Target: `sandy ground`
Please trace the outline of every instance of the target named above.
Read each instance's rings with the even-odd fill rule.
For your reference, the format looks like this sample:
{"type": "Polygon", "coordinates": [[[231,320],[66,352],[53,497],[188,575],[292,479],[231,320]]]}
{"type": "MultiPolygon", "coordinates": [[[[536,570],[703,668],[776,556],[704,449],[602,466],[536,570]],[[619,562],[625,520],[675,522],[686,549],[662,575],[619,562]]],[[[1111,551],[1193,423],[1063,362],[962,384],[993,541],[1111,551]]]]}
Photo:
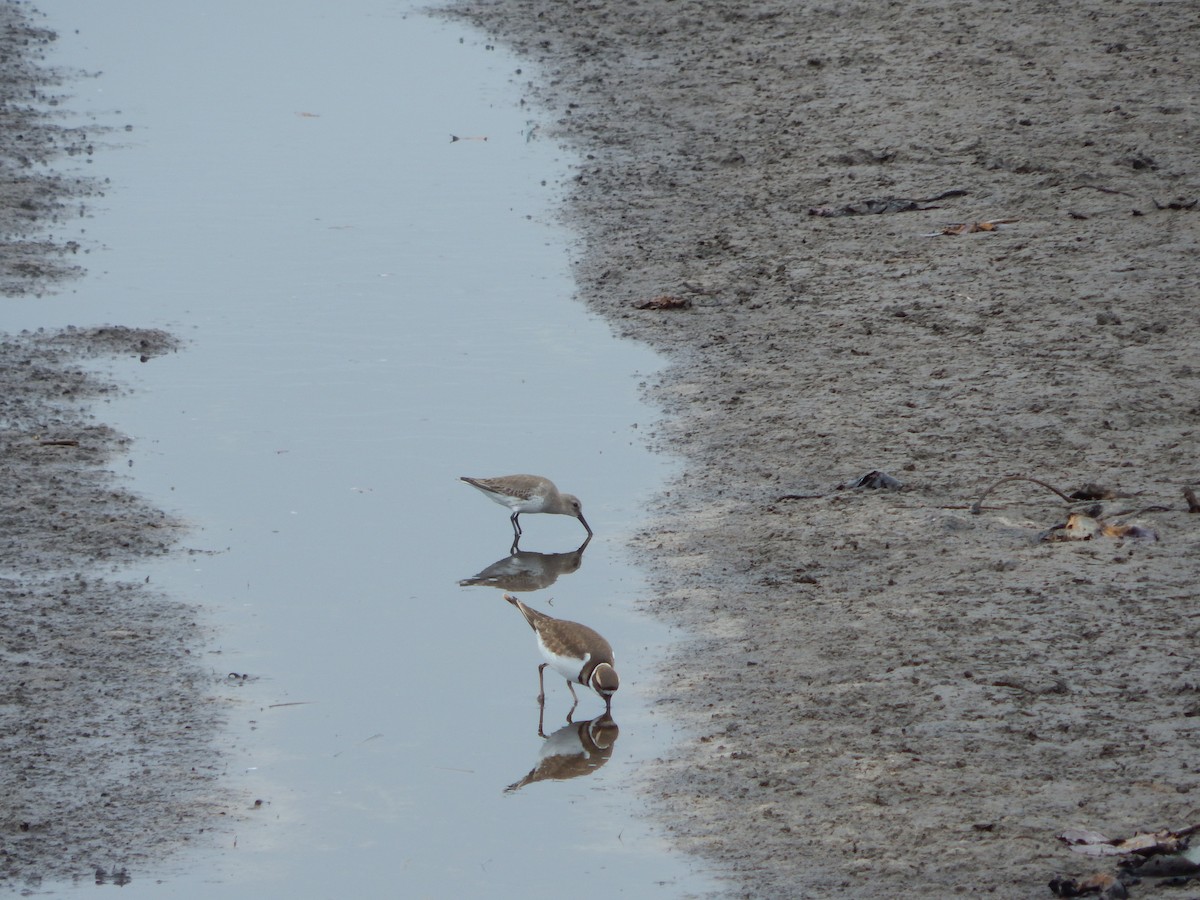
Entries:
{"type": "MultiPolygon", "coordinates": [[[[679,844],[725,875],[730,893],[758,897],[1047,897],[1050,878],[1116,869],[1066,850],[1055,835],[1075,826],[1119,836],[1200,822],[1200,515],[1188,515],[1181,489],[1200,482],[1200,289],[1200,8],[1191,3],[820,3],[675,0],[470,0],[457,11],[537,65],[515,74],[553,134],[583,154],[565,213],[584,241],[575,269],[582,297],[620,332],[663,351],[671,365],[646,393],[664,416],[652,443],[685,463],[635,548],[655,577],[647,608],[694,635],[662,668],[662,708],[686,724],[691,741],[646,774],[657,816],[679,844]],[[1069,493],[1092,481],[1129,496],[1098,501],[1107,522],[1135,519],[1162,539],[1038,540],[1074,506],[1029,481],[1003,484],[974,516],[968,508],[991,482],[1007,474],[1031,475],[1069,493]],[[928,199],[948,191],[966,192],[898,213],[815,216],[873,198],[928,199]],[[836,489],[875,469],[902,481],[902,491],[836,489]],[[987,232],[931,236],[950,224],[1014,220],[987,232]]],[[[1200,896],[1197,882],[1168,895],[1200,896]]]]}
{"type": "MultiPolygon", "coordinates": [[[[645,788],[664,827],[736,896],[1046,897],[1049,878],[1115,868],[1071,853],[1055,839],[1068,826],[1124,834],[1200,821],[1199,516],[1188,514],[1180,491],[1198,483],[1200,328],[1196,315],[1199,208],[1185,208],[1200,196],[1200,11],[1193,3],[957,4],[472,0],[461,12],[539,65],[528,90],[554,135],[583,154],[565,216],[585,239],[576,270],[582,298],[624,334],[663,350],[671,364],[647,395],[664,413],[652,443],[686,462],[636,546],[655,582],[646,607],[695,636],[662,666],[661,709],[684,723],[692,740],[645,772],[645,788]],[[974,516],[969,506],[1001,474],[1030,474],[1069,492],[1091,481],[1128,495],[1098,502],[1111,522],[1126,510],[1162,538],[1043,542],[1038,535],[1066,518],[1068,503],[1028,481],[1003,484],[974,516]],[[935,209],[848,216],[815,216],[873,198],[930,199],[935,209]],[[837,489],[876,468],[903,481],[902,491],[837,489]],[[994,231],[930,237],[948,224],[1010,219],[994,231]]],[[[86,354],[170,352],[170,336],[117,327],[0,339],[0,515],[4,565],[0,572],[0,886],[134,868],[211,829],[223,811],[210,744],[221,708],[193,653],[203,642],[192,611],[111,572],[172,545],[178,526],[124,491],[109,466],[124,440],[93,419],[90,401],[113,388],[80,367],[86,354]]],[[[4,292],[35,295],[76,267],[72,246],[38,237],[93,189],[55,177],[43,164],[60,153],[87,152],[88,138],[22,112],[33,92],[54,89],[36,54],[50,37],[22,19],[29,7],[1,4],[4,292]]],[[[1164,895],[1200,896],[1195,884],[1164,895]]]]}
{"type": "MultiPolygon", "coordinates": [[[[129,492],[113,469],[128,440],[96,419],[93,405],[122,388],[96,375],[87,360],[120,354],[148,362],[177,348],[176,339],[159,331],[113,326],[0,336],[0,891],[37,891],[42,884],[71,880],[119,885],[138,878],[179,849],[230,831],[235,815],[219,777],[223,770],[214,739],[225,705],[219,678],[198,659],[207,639],[193,610],[127,574],[137,561],[170,551],[183,527],[129,492]]],[[[0,19],[0,303],[54,302],[38,298],[81,273],[77,244],[59,237],[99,188],[86,178],[66,178],[54,170],[63,155],[91,151],[88,133],[62,126],[53,114],[55,93],[66,74],[47,70],[41,53],[54,36],[40,27],[38,12],[25,5],[1,3],[0,19]]]]}

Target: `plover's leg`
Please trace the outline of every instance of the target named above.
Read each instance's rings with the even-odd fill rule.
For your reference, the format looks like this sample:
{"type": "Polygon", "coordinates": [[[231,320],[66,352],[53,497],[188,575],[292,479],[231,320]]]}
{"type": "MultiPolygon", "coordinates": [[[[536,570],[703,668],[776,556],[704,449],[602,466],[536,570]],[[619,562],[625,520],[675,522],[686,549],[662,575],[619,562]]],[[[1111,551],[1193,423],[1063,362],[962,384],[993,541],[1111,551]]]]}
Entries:
{"type": "Polygon", "coordinates": [[[568,688],[573,699],[573,704],[569,712],[568,712],[566,720],[568,724],[572,724],[572,717],[575,710],[578,705],[578,698],[574,690],[573,685],[570,681],[567,681],[568,688]]]}

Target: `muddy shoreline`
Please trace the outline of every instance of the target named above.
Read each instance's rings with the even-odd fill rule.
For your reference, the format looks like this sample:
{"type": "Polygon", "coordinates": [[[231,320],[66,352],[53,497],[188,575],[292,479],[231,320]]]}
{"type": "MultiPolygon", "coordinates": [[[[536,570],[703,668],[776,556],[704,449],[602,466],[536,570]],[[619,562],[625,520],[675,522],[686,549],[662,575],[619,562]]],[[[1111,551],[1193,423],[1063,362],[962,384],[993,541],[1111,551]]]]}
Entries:
{"type": "Polygon", "coordinates": [[[1069,852],[1055,836],[1071,826],[1121,835],[1200,822],[1199,516],[1188,514],[1181,490],[1200,481],[1200,324],[1195,313],[1200,225],[1200,16],[1185,3],[1134,7],[1108,0],[1068,13],[1056,4],[815,4],[508,0],[459,4],[455,11],[537,66],[514,76],[554,134],[581,154],[564,216],[584,239],[575,270],[581,298],[624,336],[650,343],[671,363],[646,395],[664,414],[652,443],[685,462],[634,548],[655,579],[645,607],[694,635],[662,668],[662,707],[686,725],[691,741],[645,774],[657,817],[676,841],[727,876],[730,893],[748,896],[1047,896],[1050,878],[1116,868],[1069,852]],[[1162,540],[1039,541],[1073,507],[1028,481],[1005,484],[976,516],[969,507],[990,483],[1007,474],[1031,475],[1069,492],[1095,481],[1125,496],[1099,501],[1100,515],[1153,528],[1162,540]],[[919,200],[903,213],[827,215],[872,198],[919,200]],[[902,491],[837,489],[875,469],[902,481],[902,491]],[[984,222],[988,230],[943,235],[948,226],[984,222]]]}
{"type": "MultiPolygon", "coordinates": [[[[209,639],[196,609],[165,596],[136,574],[136,562],[172,551],[184,526],[130,492],[113,468],[128,439],[96,419],[94,405],[127,388],[98,375],[89,360],[129,356],[147,363],[178,348],[177,339],[160,331],[114,325],[0,335],[0,673],[0,890],[33,891],[53,883],[127,884],[183,848],[225,838],[237,816],[223,787],[215,734],[227,707],[213,673],[198,658],[209,639]]],[[[26,4],[0,3],[0,270],[0,303],[54,302],[49,295],[80,274],[81,243],[70,236],[102,186],[85,177],[66,177],[55,170],[62,158],[92,152],[92,133],[60,123],[58,90],[76,74],[47,68],[43,52],[56,36],[40,25],[41,15],[26,4]]]]}
{"type": "MultiPolygon", "coordinates": [[[[671,361],[647,396],[664,413],[652,443],[686,462],[635,547],[655,583],[645,607],[694,635],[661,669],[661,708],[684,724],[691,741],[646,770],[644,789],[672,838],[744,896],[1040,896],[1051,877],[1114,868],[1070,853],[1054,837],[1071,826],[1122,834],[1200,822],[1199,516],[1188,514],[1180,491],[1199,484],[1200,328],[1195,314],[1200,184],[1200,16],[1186,3],[1133,7],[1105,0],[1067,17],[1058,6],[713,3],[468,2],[458,12],[538,65],[538,81],[515,73],[555,134],[582,154],[565,216],[585,241],[575,269],[581,297],[622,335],[650,343],[671,361]],[[1123,495],[1099,502],[1105,516],[1157,507],[1135,518],[1162,538],[1043,543],[1037,536],[1066,517],[1067,504],[1029,482],[1004,485],[975,516],[969,506],[990,483],[1010,472],[1032,475],[1069,491],[1095,481],[1123,495]],[[882,197],[916,199],[927,209],[872,215],[812,215],[882,197]],[[901,491],[838,489],[875,468],[899,478],[901,491]],[[948,223],[1014,220],[980,233],[938,234],[948,223]]],[[[96,421],[90,403],[116,389],[84,366],[87,356],[172,352],[169,335],[118,326],[0,338],[0,509],[5,549],[0,602],[7,628],[0,649],[0,886],[137,871],[232,824],[212,743],[224,704],[194,655],[205,639],[195,611],[115,572],[173,547],[180,526],[126,491],[110,467],[125,439],[96,421]]],[[[54,177],[51,162],[91,144],[45,115],[61,77],[37,65],[49,39],[30,7],[2,4],[6,109],[21,126],[0,129],[5,178],[3,291],[22,303],[78,273],[76,247],[46,231],[73,214],[97,186],[54,177]]]]}

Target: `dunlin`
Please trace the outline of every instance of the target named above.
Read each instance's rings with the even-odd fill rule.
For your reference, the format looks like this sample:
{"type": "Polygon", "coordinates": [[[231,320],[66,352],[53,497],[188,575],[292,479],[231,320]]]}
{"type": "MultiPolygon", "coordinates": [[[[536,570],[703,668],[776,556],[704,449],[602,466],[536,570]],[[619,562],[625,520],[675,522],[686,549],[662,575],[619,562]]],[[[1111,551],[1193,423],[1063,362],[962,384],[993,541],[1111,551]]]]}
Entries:
{"type": "Polygon", "coordinates": [[[514,538],[523,534],[518,519],[521,513],[545,513],[567,515],[577,518],[591,536],[593,532],[583,515],[580,500],[573,495],[561,493],[550,479],[539,476],[519,474],[489,478],[460,477],[460,480],[478,489],[495,502],[513,510],[510,520],[514,530],[514,538]]]}
{"type": "Polygon", "coordinates": [[[590,627],[574,622],[555,618],[527,606],[515,596],[505,593],[504,598],[518,608],[535,633],[538,645],[545,662],[539,666],[539,703],[544,702],[543,674],[547,664],[565,678],[572,696],[577,705],[578,699],[573,688],[573,682],[590,687],[605,700],[606,710],[610,711],[612,696],[619,687],[619,679],[614,666],[613,652],[609,642],[590,627]]]}

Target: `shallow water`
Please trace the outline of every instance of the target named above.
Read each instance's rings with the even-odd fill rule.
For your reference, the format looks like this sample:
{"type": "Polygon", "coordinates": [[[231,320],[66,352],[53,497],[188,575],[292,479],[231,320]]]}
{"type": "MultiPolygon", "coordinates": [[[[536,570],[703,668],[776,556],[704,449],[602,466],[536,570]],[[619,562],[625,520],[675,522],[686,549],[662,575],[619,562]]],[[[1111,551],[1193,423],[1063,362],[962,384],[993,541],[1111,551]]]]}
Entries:
{"type": "MultiPolygon", "coordinates": [[[[667,633],[633,609],[642,582],[622,550],[645,501],[666,475],[666,462],[645,452],[636,426],[650,414],[637,400],[637,380],[658,363],[646,349],[620,342],[570,298],[569,235],[553,218],[568,161],[519,104],[520,61],[485,46],[483,36],[381,0],[289,3],[285,14],[233,2],[182,5],[59,0],[47,22],[61,34],[54,61],[101,74],[76,82],[70,106],[111,131],[86,170],[112,183],[83,224],[89,274],[56,297],[5,304],[5,329],[108,323],[167,328],[190,342],[184,352],[148,364],[117,362],[110,367],[134,392],[102,409],[101,417],[136,439],[121,467],[135,489],[192,523],[185,553],[137,570],[174,596],[201,604],[217,636],[208,661],[216,678],[245,673],[226,738],[229,785],[254,817],[218,851],[178,855],[153,872],[133,872],[124,893],[242,896],[560,896],[566,879],[574,896],[679,896],[709,885],[644,822],[632,780],[675,736],[655,714],[651,672],[667,633]],[[561,567],[553,584],[523,596],[531,605],[592,625],[613,642],[623,683],[613,710],[620,734],[605,765],[566,781],[540,781],[507,791],[538,764],[537,653],[532,633],[495,587],[458,584],[510,555],[508,513],[454,479],[521,471],[541,472],[581,497],[596,535],[581,558],[523,556],[522,565],[561,567]]],[[[526,515],[522,552],[566,555],[585,535],[575,519],[526,515]]],[[[547,677],[546,733],[564,725],[571,698],[560,678],[547,677]]],[[[580,689],[579,721],[604,711],[595,695],[580,689]]]]}

